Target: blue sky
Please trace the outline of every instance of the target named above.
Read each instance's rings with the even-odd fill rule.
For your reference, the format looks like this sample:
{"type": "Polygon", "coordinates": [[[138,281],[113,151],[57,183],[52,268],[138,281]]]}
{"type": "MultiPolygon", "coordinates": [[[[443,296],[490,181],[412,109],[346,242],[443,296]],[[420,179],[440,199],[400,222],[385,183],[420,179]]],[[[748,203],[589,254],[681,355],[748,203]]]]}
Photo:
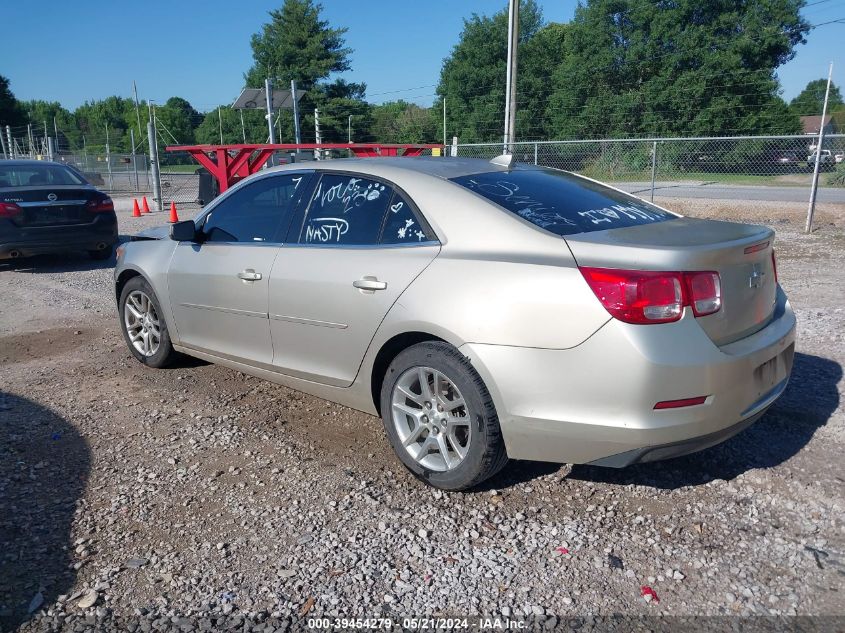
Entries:
{"type": "MultiPolygon", "coordinates": [[[[85,101],[116,94],[130,97],[133,79],[137,81],[140,98],[163,102],[172,95],[186,97],[198,110],[211,110],[219,104],[230,104],[241,91],[244,71],[251,65],[250,37],[268,19],[267,12],[281,5],[281,0],[206,0],[202,2],[147,0],[141,3],[110,0],[45,0],[35,5],[13,0],[5,3],[3,23],[14,27],[3,30],[3,44],[0,50],[0,74],[10,77],[12,89],[18,98],[55,100],[72,109],[85,101]]],[[[344,74],[348,80],[366,82],[370,101],[379,102],[401,98],[423,104],[432,103],[441,63],[458,39],[464,17],[473,13],[490,14],[507,5],[505,0],[428,0],[424,3],[398,0],[323,0],[324,16],[333,26],[348,26],[347,43],[354,50],[351,73],[344,74]]],[[[844,23],[825,25],[810,32],[807,44],[799,47],[795,58],[779,70],[786,100],[793,98],[810,80],[826,76],[828,61],[834,61],[834,81],[845,88],[844,23]]],[[[845,0],[809,0],[804,16],[815,24],[845,17],[845,0]]],[[[574,12],[575,0],[539,0],[547,21],[568,21],[574,12]]]]}

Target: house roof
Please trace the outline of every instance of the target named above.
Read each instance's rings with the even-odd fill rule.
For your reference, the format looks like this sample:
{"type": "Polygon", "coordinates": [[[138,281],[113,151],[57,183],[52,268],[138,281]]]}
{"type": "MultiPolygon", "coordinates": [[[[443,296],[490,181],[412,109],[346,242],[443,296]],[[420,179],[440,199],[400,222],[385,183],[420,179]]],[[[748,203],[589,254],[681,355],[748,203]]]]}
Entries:
{"type": "MultiPolygon", "coordinates": [[[[822,118],[823,117],[816,115],[811,116],[802,116],[800,117],[802,128],[804,134],[819,134],[822,118]]],[[[827,114],[824,118],[824,127],[830,125],[832,116],[827,114]]]]}

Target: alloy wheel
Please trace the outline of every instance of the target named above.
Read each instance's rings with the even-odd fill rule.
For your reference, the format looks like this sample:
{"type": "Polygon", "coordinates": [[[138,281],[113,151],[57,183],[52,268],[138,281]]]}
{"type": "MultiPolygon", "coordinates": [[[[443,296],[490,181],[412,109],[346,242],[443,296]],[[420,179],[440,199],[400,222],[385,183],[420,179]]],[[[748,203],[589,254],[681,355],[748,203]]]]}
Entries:
{"type": "Polygon", "coordinates": [[[392,419],[400,441],[410,457],[420,465],[432,471],[444,472],[455,469],[467,456],[472,438],[471,417],[467,404],[458,388],[450,378],[441,371],[428,367],[412,367],[401,375],[393,388],[391,396],[392,419]]]}
{"type": "Polygon", "coordinates": [[[158,351],[161,341],[161,324],[153,302],[147,294],[139,290],[134,290],[127,296],[124,306],[124,323],[130,342],[137,351],[146,357],[152,356],[158,351]]]}

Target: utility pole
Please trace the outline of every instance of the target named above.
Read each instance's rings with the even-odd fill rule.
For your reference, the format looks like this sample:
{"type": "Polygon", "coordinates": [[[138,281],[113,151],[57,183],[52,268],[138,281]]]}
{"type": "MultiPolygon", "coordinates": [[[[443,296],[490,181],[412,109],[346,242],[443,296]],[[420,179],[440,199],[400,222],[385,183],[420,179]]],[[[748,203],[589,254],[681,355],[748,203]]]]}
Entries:
{"type": "Polygon", "coordinates": [[[34,150],[35,150],[34,146],[34,142],[32,129],[32,125],[31,123],[27,125],[27,133],[29,145],[29,150],[30,158],[35,158],[34,150]]]}
{"type": "Polygon", "coordinates": [[[151,119],[148,123],[147,128],[152,176],[153,196],[158,212],[162,210],[160,176],[158,158],[157,142],[154,123],[151,119]]]}
{"type": "Polygon", "coordinates": [[[446,99],[444,95],[442,104],[443,114],[443,136],[444,156],[446,149],[445,151],[447,141],[446,118],[446,99]]]}
{"type": "Polygon", "coordinates": [[[134,131],[130,126],[129,133],[130,131],[131,153],[131,157],[135,182],[135,190],[140,191],[139,183],[139,179],[137,167],[136,149],[134,131]]]}
{"type": "Polygon", "coordinates": [[[109,186],[110,190],[113,190],[113,184],[112,169],[110,152],[109,133],[109,127],[107,122],[105,127],[106,141],[105,149],[107,165],[107,169],[109,182],[109,186]]]}
{"type": "Polygon", "coordinates": [[[9,159],[10,157],[7,151],[6,142],[4,136],[0,132],[0,145],[2,145],[3,158],[5,159],[9,159]]]}
{"type": "Polygon", "coordinates": [[[351,127],[352,117],[351,113],[348,117],[348,144],[352,143],[351,127]]]}
{"type": "MultiPolygon", "coordinates": [[[[269,144],[276,144],[274,125],[273,124],[273,105],[272,82],[268,76],[265,80],[266,115],[269,131],[269,144]]],[[[266,164],[270,167],[274,166],[275,162],[273,153],[266,164]]]]}
{"type": "MultiPolygon", "coordinates": [[[[317,145],[321,144],[321,138],[319,122],[319,111],[316,107],[314,110],[315,140],[317,145]]],[[[314,153],[315,160],[320,160],[321,156],[319,148],[315,148],[314,153]]]]}
{"type": "Polygon", "coordinates": [[[12,140],[11,129],[9,125],[6,125],[6,135],[8,146],[8,150],[10,154],[10,159],[15,159],[16,155],[14,147],[12,140]]]}
{"type": "Polygon", "coordinates": [[[509,0],[508,37],[507,67],[506,78],[506,93],[504,139],[504,153],[512,153],[515,134],[516,100],[517,57],[519,22],[519,0],[509,0]]]}
{"type": "Polygon", "coordinates": [[[242,130],[242,139],[244,144],[246,144],[245,126],[244,122],[243,113],[243,109],[239,110],[240,115],[240,119],[242,130]]]}
{"type": "MultiPolygon", "coordinates": [[[[142,132],[140,115],[139,110],[139,104],[136,84],[133,79],[133,93],[135,105],[136,114],[139,136],[140,138],[143,132],[142,132]]],[[[133,148],[133,154],[134,152],[134,146],[133,148]]]]}
{"type": "Polygon", "coordinates": [[[824,138],[824,132],[825,120],[828,104],[833,68],[832,60],[829,65],[829,71],[821,120],[818,140],[815,153],[814,170],[813,174],[808,212],[805,229],[805,233],[811,233],[817,193],[821,154],[824,138]]]}
{"type": "Polygon", "coordinates": [[[59,144],[58,134],[57,121],[55,116],[54,115],[53,120],[54,133],[56,150],[58,151],[60,149],[59,144]]]}
{"type": "Polygon", "coordinates": [[[293,103],[293,111],[295,135],[295,144],[301,144],[301,134],[298,103],[296,92],[296,84],[295,80],[291,80],[291,92],[293,103]]]}
{"type": "MultiPolygon", "coordinates": [[[[222,115],[221,110],[222,106],[218,106],[218,114],[219,128],[220,144],[223,145],[224,143],[223,138],[222,119],[222,115]]],[[[271,141],[272,143],[272,138],[271,141]]]]}

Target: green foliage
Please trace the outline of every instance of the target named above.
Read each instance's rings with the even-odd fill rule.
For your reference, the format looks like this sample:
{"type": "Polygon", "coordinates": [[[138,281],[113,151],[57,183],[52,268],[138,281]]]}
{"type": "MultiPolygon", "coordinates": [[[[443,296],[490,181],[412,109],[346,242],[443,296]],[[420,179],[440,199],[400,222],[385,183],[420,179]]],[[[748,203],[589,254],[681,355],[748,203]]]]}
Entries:
{"type": "Polygon", "coordinates": [[[437,142],[442,133],[442,124],[440,120],[440,108],[423,108],[414,104],[400,100],[379,105],[372,107],[372,120],[371,133],[374,138],[381,142],[392,143],[430,143],[437,142]]]}
{"type": "MultiPolygon", "coordinates": [[[[447,99],[448,136],[457,135],[462,142],[472,142],[488,140],[502,136],[502,113],[504,108],[507,48],[507,30],[508,18],[506,8],[490,17],[474,14],[464,21],[464,27],[458,43],[443,63],[437,94],[447,99]]],[[[535,0],[520,0],[520,46],[525,45],[525,55],[529,58],[540,47],[528,48],[528,44],[543,24],[542,13],[535,0]]],[[[517,93],[526,85],[527,73],[518,73],[517,93]]],[[[530,125],[521,114],[520,127],[530,125]]],[[[520,98],[520,108],[527,103],[520,98]]],[[[525,112],[530,117],[530,105],[525,112]]],[[[526,61],[529,66],[534,62],[526,61]]]]}
{"type": "MultiPolygon", "coordinates": [[[[364,100],[366,86],[362,83],[351,83],[342,79],[328,80],[331,74],[350,70],[350,49],[345,46],[344,36],[347,28],[332,28],[320,15],[322,7],[311,0],[284,0],[282,7],[269,13],[271,19],[252,39],[254,64],[244,76],[248,87],[263,87],[265,77],[270,77],[278,88],[286,89],[292,79],[296,80],[298,88],[307,91],[299,103],[302,142],[315,141],[314,109],[320,109],[321,141],[326,142],[345,142],[347,138],[348,115],[352,115],[358,126],[357,141],[369,140],[369,134],[363,131],[369,129],[370,107],[364,100]]],[[[295,142],[293,119],[290,112],[283,112],[280,117],[280,142],[295,142]]]]}
{"type": "Polygon", "coordinates": [[[801,42],[809,27],[799,14],[801,0],[760,0],[752,4],[722,0],[703,3],[696,0],[654,1],[639,0],[590,0],[578,8],[567,33],[564,59],[552,75],[553,94],[547,112],[553,130],[561,137],[600,137],[650,135],[782,134],[799,132],[799,122],[778,96],[779,85],[774,70],[794,56],[794,47],[801,42]]]}
{"type": "Polygon", "coordinates": [[[281,9],[270,11],[270,22],[264,25],[261,31],[253,36],[251,42],[254,64],[245,76],[247,86],[262,87],[265,78],[269,77],[286,86],[293,78],[301,89],[310,90],[317,81],[327,78],[331,73],[349,70],[351,49],[346,48],[343,36],[348,29],[342,28],[331,28],[327,22],[320,19],[321,4],[315,5],[312,0],[285,0],[281,9]]]}
{"type": "MultiPolygon", "coordinates": [[[[820,116],[822,112],[827,83],[827,79],[817,79],[809,82],[805,88],[789,104],[790,109],[798,116],[820,116]]],[[[831,84],[828,107],[828,112],[832,112],[843,105],[843,99],[839,89],[833,82],[831,84]]]]}
{"type": "Polygon", "coordinates": [[[26,123],[26,116],[24,111],[14,96],[10,88],[10,81],[5,77],[0,74],[0,124],[12,126],[18,126],[26,123]]]}
{"type": "Polygon", "coordinates": [[[827,183],[832,186],[845,187],[845,162],[837,164],[835,171],[828,176],[827,183]]]}

